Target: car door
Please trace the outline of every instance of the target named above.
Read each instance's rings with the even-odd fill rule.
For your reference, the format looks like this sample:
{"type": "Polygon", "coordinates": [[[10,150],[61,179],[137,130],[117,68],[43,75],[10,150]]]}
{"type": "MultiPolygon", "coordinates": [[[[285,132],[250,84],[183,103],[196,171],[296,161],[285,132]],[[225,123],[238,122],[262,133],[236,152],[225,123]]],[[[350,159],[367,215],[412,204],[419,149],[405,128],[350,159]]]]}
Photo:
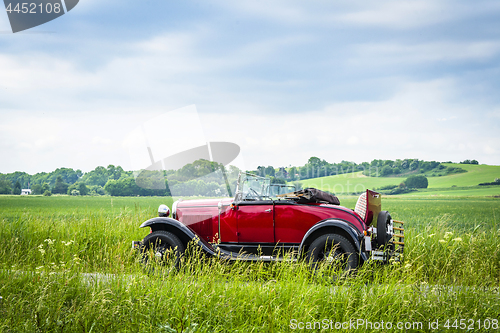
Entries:
{"type": "Polygon", "coordinates": [[[242,202],[237,205],[237,234],[239,243],[274,243],[274,208],[272,200],[266,200],[264,201],[256,201],[242,202]]]}

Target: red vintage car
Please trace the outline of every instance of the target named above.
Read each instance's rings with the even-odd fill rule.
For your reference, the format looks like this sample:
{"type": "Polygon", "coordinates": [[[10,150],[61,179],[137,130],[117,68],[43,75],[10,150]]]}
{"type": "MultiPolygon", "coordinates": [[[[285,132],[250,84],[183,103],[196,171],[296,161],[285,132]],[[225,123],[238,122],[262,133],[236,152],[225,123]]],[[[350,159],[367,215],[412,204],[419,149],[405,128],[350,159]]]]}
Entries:
{"type": "Polygon", "coordinates": [[[149,227],[152,231],[141,241],[133,241],[133,247],[141,251],[145,262],[154,256],[158,259],[166,259],[168,253],[173,255],[174,262],[177,266],[189,242],[193,242],[209,255],[231,260],[269,261],[284,260],[285,254],[290,253],[296,258],[303,258],[315,265],[320,262],[339,262],[344,270],[354,269],[370,259],[387,262],[391,259],[398,261],[402,258],[404,243],[404,235],[403,222],[393,220],[387,211],[381,211],[381,197],[379,193],[368,190],[360,196],[354,209],[340,206],[338,198],[330,194],[314,189],[296,191],[288,186],[270,184],[270,180],[250,173],[240,173],[234,198],[197,200],[176,200],[172,207],[172,217],[169,217],[169,209],[164,205],[160,206],[159,217],[153,218],[143,223],[140,228],[149,227]]]}

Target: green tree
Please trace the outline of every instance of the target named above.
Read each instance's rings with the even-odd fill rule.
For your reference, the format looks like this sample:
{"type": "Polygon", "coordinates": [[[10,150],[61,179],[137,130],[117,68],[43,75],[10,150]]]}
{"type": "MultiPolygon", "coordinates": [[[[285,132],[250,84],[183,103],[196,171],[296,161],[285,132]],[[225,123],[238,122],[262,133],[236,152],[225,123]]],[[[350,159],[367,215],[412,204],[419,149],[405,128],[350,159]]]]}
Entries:
{"type": "Polygon", "coordinates": [[[95,196],[100,195],[106,195],[106,193],[103,187],[98,185],[90,185],[88,186],[89,190],[89,195],[95,196]]]}
{"type": "Polygon", "coordinates": [[[268,166],[265,170],[265,174],[269,176],[274,177],[275,175],[275,171],[274,167],[270,166],[268,166]]]}
{"type": "Polygon", "coordinates": [[[98,166],[93,170],[85,174],[82,178],[82,179],[86,184],[91,185],[95,185],[104,186],[108,180],[108,176],[107,169],[102,166],[98,166]]]}
{"type": "Polygon", "coordinates": [[[265,172],[266,168],[263,166],[258,166],[257,169],[257,175],[263,177],[265,176],[265,172]]]}
{"type": "Polygon", "coordinates": [[[64,182],[61,175],[57,176],[55,184],[52,190],[52,193],[57,194],[67,194],[69,184],[64,182]]]}
{"type": "Polygon", "coordinates": [[[89,194],[89,190],[86,185],[85,183],[81,182],[77,184],[79,185],[78,186],[77,188],[80,193],[80,195],[87,195],[89,194]]]}
{"type": "Polygon", "coordinates": [[[50,191],[50,187],[48,183],[44,183],[42,186],[42,188],[41,192],[44,193],[48,191],[50,191]]]}
{"type": "Polygon", "coordinates": [[[32,192],[32,194],[37,195],[44,193],[42,191],[42,185],[38,184],[34,184],[31,188],[32,192]]]}
{"type": "Polygon", "coordinates": [[[407,178],[404,183],[405,183],[406,187],[411,188],[427,188],[428,186],[428,180],[425,176],[421,175],[412,175],[407,178]]]}
{"type": "Polygon", "coordinates": [[[321,159],[317,157],[310,157],[308,160],[307,164],[309,164],[315,167],[319,167],[321,164],[321,159]]]}
{"type": "Polygon", "coordinates": [[[409,168],[411,172],[412,171],[417,170],[419,168],[419,164],[418,160],[413,160],[410,164],[409,168]]]}
{"type": "Polygon", "coordinates": [[[70,184],[71,184],[75,183],[78,179],[79,178],[77,172],[71,168],[59,168],[57,169],[51,173],[50,177],[51,181],[50,183],[54,185],[58,177],[62,178],[63,182],[70,184]]]}
{"type": "Polygon", "coordinates": [[[118,180],[120,178],[123,171],[122,167],[120,166],[115,167],[114,165],[108,165],[107,170],[108,179],[118,180]]]}
{"type": "Polygon", "coordinates": [[[386,165],[382,168],[381,173],[382,176],[387,176],[393,173],[392,167],[388,165],[386,165]]]}
{"type": "Polygon", "coordinates": [[[0,179],[0,194],[11,194],[12,192],[12,183],[10,180],[4,179],[0,179]]]}
{"type": "Polygon", "coordinates": [[[17,180],[14,185],[14,187],[12,191],[12,194],[16,195],[20,195],[21,193],[21,185],[19,181],[20,180],[17,180]]]}
{"type": "Polygon", "coordinates": [[[271,177],[270,184],[281,184],[286,185],[286,180],[282,178],[276,177],[271,177]]]}

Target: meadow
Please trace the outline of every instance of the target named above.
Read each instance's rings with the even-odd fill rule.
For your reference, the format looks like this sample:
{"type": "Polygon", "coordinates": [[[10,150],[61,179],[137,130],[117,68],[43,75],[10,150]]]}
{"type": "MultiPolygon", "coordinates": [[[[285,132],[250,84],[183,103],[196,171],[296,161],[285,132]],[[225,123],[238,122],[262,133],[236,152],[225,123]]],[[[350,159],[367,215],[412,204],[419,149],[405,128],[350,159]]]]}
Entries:
{"type": "MultiPolygon", "coordinates": [[[[477,332],[499,331],[500,309],[500,200],[495,198],[415,197],[404,196],[384,197],[382,205],[397,219],[405,221],[406,239],[404,263],[390,265],[366,264],[351,276],[333,281],[320,274],[313,274],[304,262],[258,263],[227,263],[194,255],[185,258],[181,270],[173,272],[157,267],[147,270],[142,267],[136,254],[130,249],[131,241],[142,239],[150,231],[138,228],[143,221],[155,216],[159,204],[166,203],[171,207],[172,201],[162,197],[143,197],[121,198],[110,197],[28,196],[0,196],[0,332],[286,332],[301,331],[386,332],[391,331],[420,332],[462,331],[473,328],[477,332]]],[[[353,209],[356,197],[341,198],[342,205],[353,209]]]]}

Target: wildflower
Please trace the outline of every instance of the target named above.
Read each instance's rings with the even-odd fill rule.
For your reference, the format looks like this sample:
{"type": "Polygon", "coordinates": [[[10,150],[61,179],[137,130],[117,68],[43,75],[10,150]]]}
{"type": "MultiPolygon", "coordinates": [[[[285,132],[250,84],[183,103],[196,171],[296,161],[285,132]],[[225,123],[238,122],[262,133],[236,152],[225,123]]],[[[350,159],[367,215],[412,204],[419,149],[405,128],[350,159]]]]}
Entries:
{"type": "Polygon", "coordinates": [[[47,239],[46,239],[43,241],[48,243],[48,245],[50,245],[54,244],[55,240],[56,239],[53,240],[49,238],[47,239]]]}
{"type": "Polygon", "coordinates": [[[68,246],[74,243],[74,240],[71,240],[67,242],[65,241],[60,241],[66,246],[68,246]]]}
{"type": "Polygon", "coordinates": [[[427,236],[430,238],[432,237],[436,234],[431,234],[427,236]]]}
{"type": "Polygon", "coordinates": [[[453,241],[460,242],[462,241],[462,238],[458,237],[456,238],[454,238],[453,241]]]}
{"type": "Polygon", "coordinates": [[[39,266],[34,269],[39,270],[43,268],[45,266],[39,266]]]}
{"type": "Polygon", "coordinates": [[[405,265],[405,269],[407,269],[411,267],[412,265],[409,263],[405,265]]]}
{"type": "Polygon", "coordinates": [[[441,243],[445,243],[447,242],[443,239],[440,239],[439,242],[441,243]]]}
{"type": "Polygon", "coordinates": [[[453,232],[446,232],[444,236],[445,240],[446,239],[450,238],[453,234],[453,232]]]}

